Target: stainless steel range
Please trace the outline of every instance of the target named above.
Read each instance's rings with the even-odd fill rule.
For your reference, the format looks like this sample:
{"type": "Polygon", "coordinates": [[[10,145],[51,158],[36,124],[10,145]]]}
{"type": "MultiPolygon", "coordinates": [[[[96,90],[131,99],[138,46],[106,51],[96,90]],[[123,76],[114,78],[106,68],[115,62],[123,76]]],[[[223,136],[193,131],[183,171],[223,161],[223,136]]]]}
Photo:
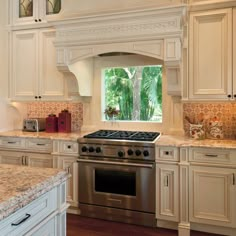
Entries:
{"type": "Polygon", "coordinates": [[[79,140],[79,157],[78,161],[79,165],[79,206],[81,211],[81,215],[92,217],[137,224],[149,226],[155,226],[155,142],[160,136],[160,132],[142,132],[128,131],[106,130],[100,130],[85,136],[79,140]]]}

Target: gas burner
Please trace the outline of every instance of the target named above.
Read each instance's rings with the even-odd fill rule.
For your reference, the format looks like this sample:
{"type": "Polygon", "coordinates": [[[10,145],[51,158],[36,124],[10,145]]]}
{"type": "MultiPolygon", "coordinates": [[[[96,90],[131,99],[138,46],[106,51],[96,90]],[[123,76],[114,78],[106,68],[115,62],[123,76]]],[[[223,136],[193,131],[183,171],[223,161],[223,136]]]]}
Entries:
{"type": "Polygon", "coordinates": [[[159,132],[153,132],[135,131],[128,131],[110,130],[99,130],[97,131],[84,136],[84,138],[106,139],[126,140],[139,141],[154,141],[158,136],[159,138],[160,134],[159,132]]]}

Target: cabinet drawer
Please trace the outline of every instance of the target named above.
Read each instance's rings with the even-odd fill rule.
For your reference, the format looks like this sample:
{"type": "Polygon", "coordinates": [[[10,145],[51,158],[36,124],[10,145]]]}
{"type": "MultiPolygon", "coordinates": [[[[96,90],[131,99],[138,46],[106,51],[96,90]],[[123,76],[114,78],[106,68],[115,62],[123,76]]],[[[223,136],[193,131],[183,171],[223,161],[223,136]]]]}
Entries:
{"type": "Polygon", "coordinates": [[[228,164],[232,163],[236,163],[236,158],[233,158],[236,152],[228,149],[224,149],[208,148],[190,148],[189,151],[189,160],[193,162],[198,162],[217,163],[224,163],[228,164]]]}
{"type": "Polygon", "coordinates": [[[63,154],[78,154],[79,150],[78,152],[78,142],[67,141],[63,141],[61,142],[60,143],[59,152],[63,154]]]}
{"type": "Polygon", "coordinates": [[[179,149],[175,147],[156,147],[156,160],[174,161],[176,161],[174,162],[179,161],[179,149]]]}
{"type": "Polygon", "coordinates": [[[52,140],[50,139],[27,139],[26,142],[26,149],[38,152],[44,152],[51,153],[52,151],[52,140]]]}
{"type": "Polygon", "coordinates": [[[17,148],[24,149],[25,147],[25,140],[24,138],[10,137],[1,137],[0,140],[0,147],[5,148],[17,148]]]}
{"type": "Polygon", "coordinates": [[[1,231],[1,235],[12,235],[10,236],[18,235],[22,235],[28,231],[35,226],[49,215],[56,210],[57,206],[57,200],[56,202],[57,197],[57,193],[56,188],[55,188],[50,191],[34,201],[28,205],[24,207],[2,221],[0,231],[1,231]]]}

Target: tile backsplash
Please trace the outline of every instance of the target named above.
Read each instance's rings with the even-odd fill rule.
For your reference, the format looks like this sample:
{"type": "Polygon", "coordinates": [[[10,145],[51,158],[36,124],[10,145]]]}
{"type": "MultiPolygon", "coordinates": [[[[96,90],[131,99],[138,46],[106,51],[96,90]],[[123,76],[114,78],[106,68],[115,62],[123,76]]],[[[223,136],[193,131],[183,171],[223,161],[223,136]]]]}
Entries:
{"type": "Polygon", "coordinates": [[[66,109],[71,113],[72,125],[71,127],[72,131],[80,131],[81,127],[83,123],[83,104],[79,102],[78,103],[60,102],[30,102],[32,103],[27,103],[27,114],[28,118],[36,118],[34,117],[41,118],[45,118],[50,114],[54,114],[58,116],[59,113],[64,109],[66,109]]]}
{"type": "Polygon", "coordinates": [[[202,116],[204,120],[203,123],[206,131],[209,127],[209,121],[215,118],[216,119],[222,122],[222,128],[225,140],[226,139],[235,139],[236,137],[236,103],[226,102],[223,102],[219,103],[184,103],[183,105],[184,129],[186,135],[189,136],[189,122],[185,119],[186,115],[193,123],[198,123],[199,120],[202,116]]]}

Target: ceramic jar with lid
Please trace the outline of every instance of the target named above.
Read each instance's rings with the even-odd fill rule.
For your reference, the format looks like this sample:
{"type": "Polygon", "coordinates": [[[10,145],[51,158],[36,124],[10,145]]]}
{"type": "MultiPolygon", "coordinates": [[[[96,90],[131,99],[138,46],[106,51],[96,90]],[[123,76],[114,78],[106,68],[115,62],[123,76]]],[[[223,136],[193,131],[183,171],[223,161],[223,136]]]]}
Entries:
{"type": "Polygon", "coordinates": [[[71,114],[68,110],[64,109],[66,110],[62,110],[59,114],[58,121],[58,130],[59,132],[63,132],[67,133],[71,132],[71,114]]]}
{"type": "Polygon", "coordinates": [[[58,117],[54,114],[49,114],[47,118],[46,119],[46,132],[53,133],[58,131],[58,117]]]}

